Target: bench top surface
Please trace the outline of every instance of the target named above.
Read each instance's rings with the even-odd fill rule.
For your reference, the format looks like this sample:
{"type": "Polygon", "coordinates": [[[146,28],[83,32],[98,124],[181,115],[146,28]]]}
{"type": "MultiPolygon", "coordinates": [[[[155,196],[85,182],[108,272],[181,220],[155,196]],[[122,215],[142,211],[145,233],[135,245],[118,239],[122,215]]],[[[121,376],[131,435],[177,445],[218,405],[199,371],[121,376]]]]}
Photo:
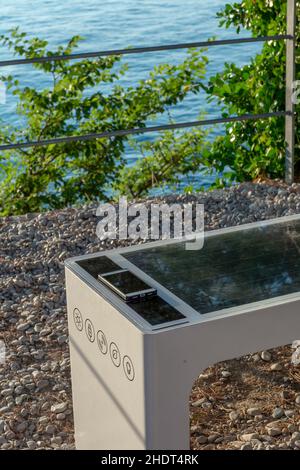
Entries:
{"type": "Polygon", "coordinates": [[[171,292],[202,314],[282,296],[300,291],[300,219],[281,223],[257,226],[243,230],[221,231],[215,236],[206,237],[204,247],[198,251],[186,251],[184,242],[160,245],[122,253],[124,257],[171,292]]]}

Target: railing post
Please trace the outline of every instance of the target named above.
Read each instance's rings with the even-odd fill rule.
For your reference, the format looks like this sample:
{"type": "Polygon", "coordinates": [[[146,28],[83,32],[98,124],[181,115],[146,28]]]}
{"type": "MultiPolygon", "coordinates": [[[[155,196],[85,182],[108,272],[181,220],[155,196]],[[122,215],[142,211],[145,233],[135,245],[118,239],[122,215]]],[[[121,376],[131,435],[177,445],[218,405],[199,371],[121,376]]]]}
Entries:
{"type": "Polygon", "coordinates": [[[285,179],[288,184],[292,184],[294,180],[295,149],[295,105],[293,102],[293,85],[296,79],[295,47],[296,39],[296,0],[287,0],[287,34],[292,36],[292,38],[286,40],[286,111],[290,114],[286,115],[285,124],[286,160],[286,170],[285,179]]]}

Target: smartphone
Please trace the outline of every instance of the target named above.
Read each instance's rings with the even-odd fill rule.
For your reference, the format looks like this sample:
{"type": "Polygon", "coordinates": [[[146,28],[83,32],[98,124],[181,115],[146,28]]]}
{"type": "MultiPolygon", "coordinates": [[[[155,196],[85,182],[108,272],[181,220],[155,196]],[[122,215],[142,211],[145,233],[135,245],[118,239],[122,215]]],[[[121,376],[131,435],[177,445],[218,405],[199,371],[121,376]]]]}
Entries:
{"type": "Polygon", "coordinates": [[[153,288],[146,283],[130,271],[125,269],[115,271],[98,275],[98,279],[104,284],[120,296],[124,300],[127,302],[137,302],[141,300],[145,300],[149,298],[155,297],[157,294],[157,290],[153,288]]]}

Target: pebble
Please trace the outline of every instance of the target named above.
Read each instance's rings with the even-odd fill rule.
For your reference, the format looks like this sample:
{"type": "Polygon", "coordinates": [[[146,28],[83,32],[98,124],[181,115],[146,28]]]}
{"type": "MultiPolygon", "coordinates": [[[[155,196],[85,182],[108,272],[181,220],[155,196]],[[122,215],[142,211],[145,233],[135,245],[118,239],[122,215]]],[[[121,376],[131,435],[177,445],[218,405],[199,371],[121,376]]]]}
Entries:
{"type": "Polygon", "coordinates": [[[300,441],[300,432],[294,432],[291,437],[293,439],[291,440],[300,441]]]}
{"type": "Polygon", "coordinates": [[[290,395],[288,391],[286,390],[282,390],[280,393],[281,398],[285,400],[289,399],[290,395]]]}
{"type": "Polygon", "coordinates": [[[58,337],[57,340],[59,344],[62,344],[67,342],[68,338],[68,336],[66,335],[62,335],[58,337]]]}
{"type": "Polygon", "coordinates": [[[245,434],[241,435],[241,440],[247,442],[248,442],[254,439],[259,439],[259,434],[257,433],[248,433],[250,434],[245,434]]]}
{"type": "Polygon", "coordinates": [[[220,372],[222,373],[221,374],[223,378],[227,378],[231,377],[231,372],[224,370],[220,372]]]}
{"type": "Polygon", "coordinates": [[[300,395],[297,395],[295,399],[295,403],[300,405],[300,395]]]}
{"type": "Polygon", "coordinates": [[[248,443],[241,445],[240,450],[243,450],[241,451],[245,450],[247,451],[252,450],[252,446],[251,443],[248,443]]]}
{"type": "Polygon", "coordinates": [[[9,440],[13,440],[15,437],[15,433],[13,431],[9,430],[5,433],[5,437],[9,440]]]}
{"type": "Polygon", "coordinates": [[[43,425],[49,422],[49,418],[47,416],[43,416],[39,418],[39,422],[42,426],[43,425]]]}
{"type": "Polygon", "coordinates": [[[281,429],[273,427],[269,427],[267,430],[269,436],[273,437],[281,435],[282,433],[281,429]]]}
{"type": "Polygon", "coordinates": [[[5,421],[4,420],[0,420],[0,433],[3,433],[5,425],[5,421]]]}
{"type": "Polygon", "coordinates": [[[268,351],[262,351],[261,354],[261,358],[262,360],[267,362],[271,361],[271,359],[272,357],[270,352],[268,351]]]}
{"type": "Polygon", "coordinates": [[[210,435],[209,435],[207,439],[208,443],[212,443],[216,441],[217,440],[222,437],[219,433],[215,433],[210,435]]]}
{"type": "Polygon", "coordinates": [[[56,418],[57,420],[62,421],[66,419],[66,415],[63,413],[58,413],[57,415],[56,413],[56,418]]]}
{"type": "Polygon", "coordinates": [[[35,441],[30,440],[28,441],[27,442],[27,447],[31,450],[37,449],[36,448],[37,445],[35,441]]]}
{"type": "Polygon", "coordinates": [[[284,410],[281,408],[276,408],[273,410],[272,417],[276,419],[280,419],[284,414],[284,410]]]}
{"type": "Polygon", "coordinates": [[[31,324],[29,323],[22,323],[17,326],[17,330],[22,332],[28,330],[26,329],[30,328],[31,324]]]}
{"type": "Polygon", "coordinates": [[[275,363],[271,365],[270,368],[271,371],[281,371],[283,367],[282,366],[280,363],[275,363]]]}
{"type": "Polygon", "coordinates": [[[63,441],[61,437],[60,436],[56,436],[56,437],[51,438],[50,442],[52,443],[50,444],[61,445],[63,441]]]}
{"type": "Polygon", "coordinates": [[[259,354],[255,354],[254,356],[253,354],[253,361],[256,363],[260,361],[261,357],[259,354]]]}
{"type": "Polygon", "coordinates": [[[39,389],[43,389],[49,386],[49,381],[45,379],[37,381],[37,384],[36,384],[39,389]]]}
{"type": "Polygon", "coordinates": [[[197,400],[194,402],[192,402],[192,406],[194,407],[198,407],[202,406],[202,404],[207,400],[204,398],[200,398],[202,399],[197,400]]]}
{"type": "Polygon", "coordinates": [[[47,434],[54,434],[56,431],[56,426],[49,424],[46,428],[45,430],[47,434]]]}
{"type": "MultiPolygon", "coordinates": [[[[51,411],[54,413],[62,413],[67,410],[68,406],[68,403],[64,402],[65,403],[54,404],[56,405],[51,406],[51,411]]],[[[197,405],[193,404],[195,405],[193,406],[199,406],[197,405]]]]}
{"type": "Polygon", "coordinates": [[[17,425],[16,430],[16,431],[21,433],[25,431],[27,427],[27,423],[25,421],[17,425]]]}
{"type": "Polygon", "coordinates": [[[240,416],[238,412],[236,411],[231,411],[229,414],[229,419],[232,421],[236,421],[238,420],[240,416]]]}
{"type": "Polygon", "coordinates": [[[21,395],[23,393],[24,389],[24,387],[22,386],[17,386],[15,389],[15,394],[17,395],[21,395]]]}
{"type": "Polygon", "coordinates": [[[247,414],[250,416],[254,417],[258,415],[261,415],[262,413],[261,409],[254,407],[247,409],[247,414]]]}

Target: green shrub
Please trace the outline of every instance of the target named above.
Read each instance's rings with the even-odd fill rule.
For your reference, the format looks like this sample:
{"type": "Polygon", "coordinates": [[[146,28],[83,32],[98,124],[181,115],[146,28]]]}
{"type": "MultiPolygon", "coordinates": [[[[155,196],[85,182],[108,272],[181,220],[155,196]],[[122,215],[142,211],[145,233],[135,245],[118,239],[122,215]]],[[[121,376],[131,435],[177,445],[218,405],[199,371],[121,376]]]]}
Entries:
{"type": "MultiPolygon", "coordinates": [[[[224,115],[258,114],[285,110],[285,84],[286,56],[285,41],[269,41],[264,44],[261,53],[256,55],[247,66],[239,67],[232,63],[226,63],[223,72],[217,74],[210,79],[208,91],[210,99],[216,99],[223,110],[224,115]]],[[[250,180],[258,177],[283,178],[285,166],[285,141],[284,118],[273,119],[236,123],[227,125],[225,135],[216,138],[213,144],[209,158],[210,163],[217,171],[222,172],[228,167],[232,170],[227,180],[235,180],[239,181],[250,180]]],[[[244,28],[248,29],[255,37],[282,34],[286,34],[286,1],[278,0],[269,1],[265,0],[244,0],[238,3],[227,4],[219,14],[221,26],[229,27],[234,26],[238,33],[244,28]]],[[[297,118],[296,155],[296,160],[299,160],[299,113],[297,118]]],[[[299,47],[297,47],[297,79],[300,80],[299,57],[299,47]]],[[[299,25],[297,31],[297,45],[299,37],[299,25]]]]}
{"type": "MultiPolygon", "coordinates": [[[[17,111],[26,123],[21,129],[1,123],[0,134],[1,143],[15,143],[94,133],[139,127],[145,127],[148,120],[153,120],[181,101],[190,93],[198,93],[202,86],[207,60],[201,51],[190,50],[183,62],[177,65],[162,64],[154,69],[146,80],[142,80],[135,86],[124,88],[117,83],[120,77],[126,73],[126,67],[120,63],[121,57],[108,57],[89,60],[59,61],[36,63],[32,66],[50,78],[52,85],[41,90],[31,87],[21,87],[19,82],[12,76],[0,76],[18,100],[17,111]]],[[[0,153],[0,214],[4,215],[40,211],[46,208],[58,208],[94,200],[105,200],[113,184],[116,189],[125,187],[121,175],[126,162],[124,149],[129,137],[111,138],[55,144],[18,150],[11,150],[0,153]]],[[[14,29],[9,36],[1,36],[0,41],[16,54],[25,58],[69,54],[77,47],[81,37],[74,36],[67,45],[49,52],[47,42],[38,38],[28,39],[26,34],[14,29]]],[[[190,157],[185,154],[176,157],[176,166],[171,173],[184,171],[184,166],[190,166],[190,157]]],[[[158,137],[164,148],[169,140],[169,132],[158,137]]],[[[149,187],[148,175],[143,174],[145,188],[149,187]]],[[[198,134],[198,147],[201,151],[202,133],[198,134]]],[[[155,163],[155,168],[166,165],[163,160],[155,163]]],[[[165,180],[170,176],[174,181],[174,174],[165,173],[165,180]]],[[[158,177],[159,184],[165,181],[158,177]]]]}

